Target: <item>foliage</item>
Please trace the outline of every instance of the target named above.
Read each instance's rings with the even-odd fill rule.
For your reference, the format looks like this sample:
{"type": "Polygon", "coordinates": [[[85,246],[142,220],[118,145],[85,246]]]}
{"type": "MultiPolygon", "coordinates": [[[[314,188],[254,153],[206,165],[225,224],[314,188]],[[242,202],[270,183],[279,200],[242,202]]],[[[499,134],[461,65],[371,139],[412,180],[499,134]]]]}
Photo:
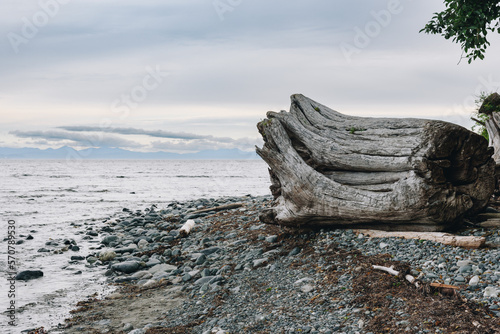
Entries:
{"type": "Polygon", "coordinates": [[[352,134],[355,134],[356,131],[365,131],[367,130],[363,128],[351,127],[349,128],[347,128],[346,131],[348,131],[352,134]]]}
{"type": "Polygon", "coordinates": [[[496,0],[444,0],[446,9],[441,12],[435,13],[433,17],[420,32],[432,34],[440,34],[446,39],[452,39],[454,43],[459,43],[469,63],[478,58],[483,60],[486,49],[490,44],[486,38],[488,31],[500,33],[500,1],[496,0]]]}
{"type": "Polygon", "coordinates": [[[489,115],[483,113],[479,113],[479,110],[483,104],[484,101],[490,94],[487,93],[483,91],[475,98],[476,109],[473,113],[471,119],[476,122],[472,127],[472,131],[473,131],[481,135],[489,141],[489,135],[485,126],[485,122],[489,119],[489,115]]]}

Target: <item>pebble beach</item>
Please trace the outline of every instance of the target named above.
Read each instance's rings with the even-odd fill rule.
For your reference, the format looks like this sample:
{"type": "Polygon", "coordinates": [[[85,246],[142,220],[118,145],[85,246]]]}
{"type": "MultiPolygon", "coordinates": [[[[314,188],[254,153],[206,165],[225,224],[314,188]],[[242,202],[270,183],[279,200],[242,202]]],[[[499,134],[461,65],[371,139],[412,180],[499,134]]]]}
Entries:
{"type": "Polygon", "coordinates": [[[395,238],[371,238],[348,229],[296,229],[263,224],[258,219],[260,211],[272,203],[271,196],[249,196],[171,202],[167,207],[155,207],[133,211],[126,208],[105,220],[78,227],[91,246],[88,254],[72,260],[85,262],[87,268],[102,268],[111,292],[104,296],[90,296],[76,305],[71,317],[56,328],[44,329],[51,333],[388,333],[499,333],[500,251],[496,246],[500,241],[499,229],[469,228],[461,230],[459,234],[486,237],[488,247],[481,249],[467,249],[449,246],[430,241],[395,238]],[[420,290],[400,277],[373,270],[372,265],[393,266],[400,271],[417,277],[421,284],[420,290]],[[455,294],[447,295],[428,287],[431,282],[450,284],[460,287],[455,294]],[[188,220],[195,224],[189,234],[181,233],[181,229],[188,220]]]}

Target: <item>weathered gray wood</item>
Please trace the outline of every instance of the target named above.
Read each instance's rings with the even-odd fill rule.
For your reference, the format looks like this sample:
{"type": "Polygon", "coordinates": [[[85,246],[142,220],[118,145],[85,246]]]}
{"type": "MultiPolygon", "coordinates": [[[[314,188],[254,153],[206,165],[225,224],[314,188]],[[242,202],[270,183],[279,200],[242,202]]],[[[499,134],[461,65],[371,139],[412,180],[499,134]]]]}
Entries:
{"type": "Polygon", "coordinates": [[[486,98],[479,109],[477,113],[488,115],[489,117],[485,122],[485,126],[487,130],[489,138],[489,146],[494,148],[493,160],[494,159],[497,165],[500,165],[500,99],[500,94],[496,93],[493,93],[486,98]]]}
{"type": "Polygon", "coordinates": [[[271,191],[275,198],[273,207],[263,212],[261,218],[263,222],[287,225],[322,225],[357,226],[420,231],[441,231],[455,225],[464,215],[480,211],[487,203],[494,189],[494,162],[491,158],[492,152],[485,139],[455,124],[440,121],[417,119],[367,118],[344,115],[301,95],[293,95],[290,112],[268,112],[267,119],[257,124],[266,144],[256,152],[270,165],[271,191]]]}
{"type": "Polygon", "coordinates": [[[358,230],[353,230],[357,233],[361,233],[372,238],[398,238],[409,239],[428,240],[441,243],[447,245],[475,249],[482,248],[485,244],[486,240],[484,237],[470,236],[462,236],[439,232],[410,232],[404,231],[394,232],[390,232],[375,230],[360,229],[358,230]]]}
{"type": "Polygon", "coordinates": [[[196,214],[209,212],[214,211],[219,212],[217,211],[221,211],[228,210],[238,208],[243,206],[243,203],[230,203],[232,204],[228,204],[219,206],[215,206],[210,208],[202,209],[191,212],[191,214],[196,214]]]}

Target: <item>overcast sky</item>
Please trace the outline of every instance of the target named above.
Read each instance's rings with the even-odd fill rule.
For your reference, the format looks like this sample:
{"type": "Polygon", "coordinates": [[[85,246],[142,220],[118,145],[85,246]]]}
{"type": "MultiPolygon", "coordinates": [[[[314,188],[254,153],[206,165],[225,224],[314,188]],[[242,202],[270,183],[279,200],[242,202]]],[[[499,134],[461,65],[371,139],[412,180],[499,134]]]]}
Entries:
{"type": "Polygon", "coordinates": [[[364,116],[416,117],[444,119],[470,128],[474,97],[481,91],[497,91],[500,87],[498,60],[500,55],[500,39],[498,34],[489,36],[491,44],[484,61],[477,61],[470,65],[464,60],[457,66],[461,55],[460,46],[437,36],[418,33],[435,11],[443,9],[442,0],[367,1],[297,0],[160,0],[2,0],[0,14],[0,146],[52,148],[68,145],[77,148],[108,146],[140,151],[192,152],[205,149],[234,148],[249,150],[261,142],[255,124],[265,116],[266,111],[288,109],[290,94],[301,93],[340,112],[364,116]]]}

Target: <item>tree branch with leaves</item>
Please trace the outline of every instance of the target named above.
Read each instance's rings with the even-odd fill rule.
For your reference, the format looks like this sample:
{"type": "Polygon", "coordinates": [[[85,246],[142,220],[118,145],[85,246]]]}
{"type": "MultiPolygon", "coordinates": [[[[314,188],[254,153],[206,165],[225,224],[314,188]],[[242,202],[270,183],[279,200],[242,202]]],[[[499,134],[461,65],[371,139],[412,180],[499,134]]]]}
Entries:
{"type": "Polygon", "coordinates": [[[461,45],[462,50],[465,55],[461,58],[467,58],[469,63],[478,58],[483,60],[486,49],[490,44],[487,39],[488,32],[495,32],[500,33],[500,1],[496,0],[445,0],[444,2],[446,9],[441,12],[435,13],[433,17],[420,32],[432,34],[440,34],[446,39],[452,39],[452,41],[461,45]]]}

